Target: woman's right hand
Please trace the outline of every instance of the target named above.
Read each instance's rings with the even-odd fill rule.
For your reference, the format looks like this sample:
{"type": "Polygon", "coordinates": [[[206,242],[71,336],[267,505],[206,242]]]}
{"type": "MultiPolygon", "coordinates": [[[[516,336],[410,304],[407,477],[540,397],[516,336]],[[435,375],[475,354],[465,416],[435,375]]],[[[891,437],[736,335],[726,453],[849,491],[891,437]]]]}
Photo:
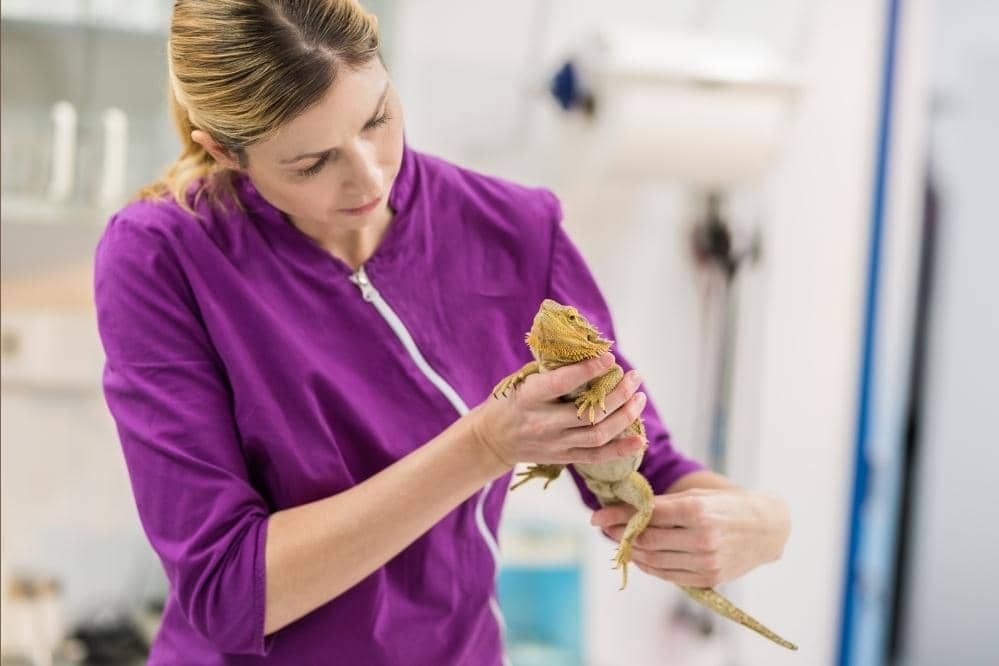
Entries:
{"type": "Polygon", "coordinates": [[[573,402],[562,402],[558,398],[606,372],[615,364],[613,354],[606,353],[598,357],[527,377],[518,387],[499,399],[488,398],[464,417],[472,420],[472,428],[479,443],[488,449],[508,467],[521,462],[544,464],[597,463],[631,455],[643,449],[644,443],[637,435],[617,438],[640,414],[645,405],[645,394],[635,392],[642,381],[636,372],[629,373],[606,397],[607,413],[599,413],[595,424],[577,417],[577,408],[573,402]]]}

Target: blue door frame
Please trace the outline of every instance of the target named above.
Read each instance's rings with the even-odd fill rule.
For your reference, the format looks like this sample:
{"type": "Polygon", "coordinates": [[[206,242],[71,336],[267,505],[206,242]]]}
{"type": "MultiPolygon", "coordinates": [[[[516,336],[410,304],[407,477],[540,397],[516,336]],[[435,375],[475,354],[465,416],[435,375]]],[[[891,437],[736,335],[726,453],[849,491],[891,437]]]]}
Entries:
{"type": "MultiPolygon", "coordinates": [[[[874,390],[876,383],[879,299],[888,180],[889,175],[898,27],[901,0],[887,0],[874,180],[871,207],[866,293],[854,458],[854,479],[851,499],[838,654],[838,666],[878,666],[883,662],[885,630],[890,620],[890,602],[886,607],[865,608],[861,588],[864,572],[873,573],[894,566],[890,560],[870,561],[870,545],[876,541],[878,548],[892,550],[894,534],[880,533],[892,527],[891,522],[872,520],[869,506],[871,477],[870,455],[872,427],[875,421],[874,390]]],[[[894,518],[898,500],[889,492],[878,500],[892,505],[882,508],[882,516],[894,518]]],[[[880,476],[891,477],[891,470],[877,470],[880,476]]],[[[889,482],[888,487],[892,491],[897,485],[889,482]]]]}

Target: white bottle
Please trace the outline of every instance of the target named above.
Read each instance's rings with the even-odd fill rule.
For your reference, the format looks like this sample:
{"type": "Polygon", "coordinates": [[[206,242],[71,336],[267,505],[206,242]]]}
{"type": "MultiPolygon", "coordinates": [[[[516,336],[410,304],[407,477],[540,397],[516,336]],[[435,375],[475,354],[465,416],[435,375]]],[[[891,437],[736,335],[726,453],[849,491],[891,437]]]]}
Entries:
{"type": "Polygon", "coordinates": [[[72,193],[75,176],[77,113],[75,108],[69,101],[59,101],[52,106],[53,135],[51,173],[51,177],[48,194],[49,201],[56,203],[62,203],[68,200],[72,193]]]}
{"type": "Polygon", "coordinates": [[[112,107],[105,110],[102,116],[102,123],[104,140],[101,179],[96,202],[102,207],[116,207],[121,204],[124,193],[127,155],[128,127],[128,117],[121,109],[112,107]]]}

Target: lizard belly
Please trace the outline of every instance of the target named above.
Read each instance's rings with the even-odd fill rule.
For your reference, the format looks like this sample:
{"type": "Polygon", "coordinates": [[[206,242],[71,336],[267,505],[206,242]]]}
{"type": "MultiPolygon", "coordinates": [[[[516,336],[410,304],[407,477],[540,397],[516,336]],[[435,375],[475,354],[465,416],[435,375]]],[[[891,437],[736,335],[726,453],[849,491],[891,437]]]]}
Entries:
{"type": "MultiPolygon", "coordinates": [[[[631,455],[601,463],[573,463],[573,467],[581,474],[588,483],[594,483],[593,491],[598,494],[602,494],[596,487],[602,488],[604,484],[611,484],[626,479],[633,471],[637,471],[643,459],[644,451],[631,455]]],[[[572,402],[589,387],[589,382],[579,387],[568,394],[561,397],[561,401],[572,402]]],[[[644,430],[637,419],[627,430],[644,435],[644,430]]],[[[612,494],[608,489],[607,494],[612,494]]]]}
{"type": "Polygon", "coordinates": [[[618,482],[625,479],[640,466],[643,456],[642,452],[637,454],[600,463],[573,463],[574,467],[588,480],[611,483],[618,482]]]}

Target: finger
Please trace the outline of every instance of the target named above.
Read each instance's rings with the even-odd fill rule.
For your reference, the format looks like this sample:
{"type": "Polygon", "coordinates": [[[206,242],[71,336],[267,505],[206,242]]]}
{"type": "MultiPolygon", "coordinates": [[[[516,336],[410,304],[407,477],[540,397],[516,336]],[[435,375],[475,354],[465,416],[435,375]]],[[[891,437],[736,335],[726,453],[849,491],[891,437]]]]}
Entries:
{"type": "MultiPolygon", "coordinates": [[[[594,423],[599,423],[608,418],[621,407],[634,395],[640,385],[642,380],[637,371],[630,371],[606,397],[606,411],[597,412],[594,423]]],[[[592,425],[588,418],[583,418],[578,415],[578,409],[573,406],[569,406],[564,411],[560,407],[560,412],[566,416],[565,427],[574,428],[586,427],[592,425]]]]}
{"type": "Polygon", "coordinates": [[[631,554],[632,561],[644,564],[652,568],[671,570],[684,570],[694,573],[701,572],[700,563],[694,554],[670,551],[652,551],[634,547],[631,554]]]}
{"type": "Polygon", "coordinates": [[[654,568],[670,570],[685,570],[703,576],[709,577],[718,575],[720,571],[720,566],[716,555],[660,550],[647,550],[635,546],[632,551],[632,559],[654,568]]]}
{"type": "MultiPolygon", "coordinates": [[[[635,540],[633,546],[646,550],[672,551],[693,554],[701,554],[715,552],[705,547],[707,542],[699,532],[688,528],[662,528],[649,525],[635,540]]],[[[618,541],[622,538],[626,527],[626,521],[607,525],[601,528],[612,538],[618,541]]]]}
{"type": "Polygon", "coordinates": [[[655,500],[656,504],[650,524],[660,527],[698,527],[704,524],[708,509],[706,499],[700,496],[681,494],[670,495],[670,494],[656,496],[655,500]]]}
{"type": "Polygon", "coordinates": [[[616,534],[612,534],[612,532],[605,528],[602,531],[607,538],[619,543],[621,539],[621,535],[623,535],[623,529],[618,531],[616,534]]]}
{"type": "Polygon", "coordinates": [[[603,446],[595,447],[582,447],[570,448],[563,455],[565,463],[601,463],[633,455],[642,450],[645,444],[639,436],[628,436],[615,438],[603,446]]]}
{"type": "Polygon", "coordinates": [[[597,357],[575,363],[541,374],[531,388],[531,397],[543,401],[551,401],[569,393],[578,387],[603,374],[614,365],[614,356],[607,351],[597,357]]]}
{"type": "Polygon", "coordinates": [[[591,517],[591,524],[597,526],[603,527],[616,526],[623,526],[635,512],[634,508],[627,504],[621,503],[602,508],[594,512],[591,517]]]}
{"type": "MultiPolygon", "coordinates": [[[[627,402],[609,416],[599,423],[581,428],[575,428],[571,430],[567,442],[571,448],[591,448],[603,446],[622,433],[639,417],[646,403],[646,396],[640,392],[634,394],[627,402]]],[[[638,437],[629,433],[630,436],[638,437]]]]}
{"type": "Polygon", "coordinates": [[[681,585],[706,588],[715,586],[718,583],[710,577],[686,570],[676,569],[663,569],[636,562],[636,566],[642,571],[650,575],[681,585]]]}
{"type": "MultiPolygon", "coordinates": [[[[703,523],[706,513],[705,498],[681,493],[673,494],[657,495],[655,499],[655,506],[650,525],[661,528],[688,527],[703,523]]],[[[633,512],[632,507],[625,505],[614,505],[595,511],[591,520],[592,524],[604,526],[627,522],[633,512]]]]}

